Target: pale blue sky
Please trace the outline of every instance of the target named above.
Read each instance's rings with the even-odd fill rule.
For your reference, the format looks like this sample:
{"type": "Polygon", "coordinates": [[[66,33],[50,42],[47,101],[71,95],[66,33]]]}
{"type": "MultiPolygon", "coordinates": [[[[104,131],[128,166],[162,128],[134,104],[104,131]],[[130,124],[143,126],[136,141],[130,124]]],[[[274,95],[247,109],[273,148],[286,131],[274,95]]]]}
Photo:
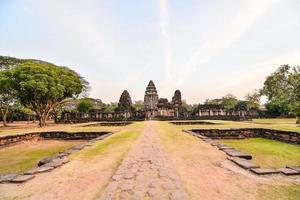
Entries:
{"type": "Polygon", "coordinates": [[[170,99],[176,89],[180,89],[184,98],[190,103],[202,102],[207,98],[216,98],[231,92],[241,99],[249,91],[262,86],[265,77],[282,64],[300,65],[300,0],[159,0],[84,0],[0,0],[0,55],[5,55],[23,58],[36,58],[52,62],[56,64],[69,66],[77,71],[91,83],[90,96],[102,99],[105,102],[118,101],[121,92],[127,88],[133,100],[143,99],[144,91],[148,82],[151,78],[156,85],[160,96],[170,99]]]}

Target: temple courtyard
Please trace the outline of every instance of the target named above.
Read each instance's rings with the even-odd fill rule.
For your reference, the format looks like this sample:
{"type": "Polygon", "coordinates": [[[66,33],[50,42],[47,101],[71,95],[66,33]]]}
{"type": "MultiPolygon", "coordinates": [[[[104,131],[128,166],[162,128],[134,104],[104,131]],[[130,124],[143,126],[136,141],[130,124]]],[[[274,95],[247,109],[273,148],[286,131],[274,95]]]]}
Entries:
{"type": "Polygon", "coordinates": [[[287,166],[300,166],[300,146],[296,144],[291,144],[263,138],[226,139],[203,140],[182,130],[213,129],[243,129],[247,128],[289,131],[300,133],[300,128],[296,126],[294,119],[256,119],[252,121],[237,122],[227,121],[180,121],[185,123],[177,125],[166,121],[146,121],[127,124],[105,124],[101,127],[98,122],[89,123],[52,125],[38,129],[36,124],[20,122],[5,128],[0,127],[0,138],[33,132],[51,132],[66,131],[74,134],[78,132],[87,134],[110,131],[112,134],[97,140],[67,140],[47,139],[47,138],[36,140],[28,140],[0,148],[0,174],[17,173],[27,173],[31,169],[36,167],[38,161],[46,157],[55,155],[59,152],[65,152],[72,147],[86,144],[86,146],[67,155],[68,162],[53,169],[27,176],[31,179],[25,182],[4,182],[0,184],[0,199],[181,199],[275,199],[297,199],[300,195],[300,175],[286,175],[282,173],[274,173],[259,175],[234,163],[227,154],[217,148],[213,143],[220,143],[252,156],[252,164],[263,168],[278,169],[287,166]]]}

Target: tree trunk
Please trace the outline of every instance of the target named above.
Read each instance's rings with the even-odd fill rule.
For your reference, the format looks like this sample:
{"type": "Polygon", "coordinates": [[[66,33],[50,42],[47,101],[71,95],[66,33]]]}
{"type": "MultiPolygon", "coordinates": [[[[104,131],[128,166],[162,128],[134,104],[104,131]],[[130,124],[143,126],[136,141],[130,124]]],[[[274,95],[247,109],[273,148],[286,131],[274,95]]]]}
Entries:
{"type": "Polygon", "coordinates": [[[297,120],[296,123],[299,127],[300,125],[300,116],[297,116],[297,120]]]}
{"type": "Polygon", "coordinates": [[[6,127],[7,125],[7,113],[5,114],[3,114],[3,126],[6,127]]]}
{"type": "Polygon", "coordinates": [[[2,117],[3,119],[2,118],[3,122],[3,126],[6,127],[7,125],[7,120],[8,110],[9,106],[8,106],[4,109],[6,110],[2,110],[1,108],[2,113],[2,117]]]}

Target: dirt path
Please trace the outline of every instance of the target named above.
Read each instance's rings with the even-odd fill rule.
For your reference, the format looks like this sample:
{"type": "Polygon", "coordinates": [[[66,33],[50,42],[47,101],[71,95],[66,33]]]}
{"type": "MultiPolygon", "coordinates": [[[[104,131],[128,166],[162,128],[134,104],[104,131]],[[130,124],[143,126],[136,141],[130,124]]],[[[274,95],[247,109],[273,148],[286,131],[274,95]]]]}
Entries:
{"type": "Polygon", "coordinates": [[[147,199],[174,199],[183,200],[188,199],[188,196],[182,187],[181,181],[172,166],[172,164],[167,155],[160,144],[155,124],[155,122],[149,121],[144,129],[142,134],[131,149],[114,175],[111,181],[102,194],[100,200],[119,199],[134,199],[138,200],[146,198],[147,199]]]}

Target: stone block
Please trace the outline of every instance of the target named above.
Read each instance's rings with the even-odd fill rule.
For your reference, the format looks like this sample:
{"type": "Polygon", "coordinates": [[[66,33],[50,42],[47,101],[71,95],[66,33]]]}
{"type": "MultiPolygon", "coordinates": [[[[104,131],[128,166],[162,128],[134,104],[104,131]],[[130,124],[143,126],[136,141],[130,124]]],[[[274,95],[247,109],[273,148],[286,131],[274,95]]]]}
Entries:
{"type": "Polygon", "coordinates": [[[4,174],[6,175],[1,175],[0,178],[0,183],[4,183],[9,182],[14,179],[14,178],[18,176],[17,174],[4,174]]]}
{"type": "Polygon", "coordinates": [[[221,150],[226,149],[233,149],[233,148],[223,144],[219,144],[218,146],[217,144],[217,148],[221,150]]]}
{"type": "Polygon", "coordinates": [[[43,166],[32,169],[24,173],[26,175],[31,175],[39,173],[47,172],[53,170],[54,168],[55,167],[45,166],[43,164],[43,166]]]}
{"type": "Polygon", "coordinates": [[[218,143],[220,142],[215,141],[211,142],[211,145],[214,146],[218,146],[220,144],[218,143]]]}
{"type": "Polygon", "coordinates": [[[71,149],[73,148],[66,150],[62,153],[69,154],[67,155],[75,153],[79,151],[78,149],[71,149]]]}
{"type": "Polygon", "coordinates": [[[231,158],[227,158],[230,160],[241,167],[245,169],[259,168],[259,166],[251,162],[250,161],[243,158],[235,157],[229,157],[231,158]]]}
{"type": "Polygon", "coordinates": [[[286,167],[300,172],[300,166],[288,166],[286,167]]]}
{"type": "Polygon", "coordinates": [[[43,166],[47,167],[51,167],[55,168],[60,166],[64,164],[65,164],[65,160],[68,160],[66,159],[55,159],[57,160],[53,160],[53,161],[48,163],[43,166]]]}
{"type": "Polygon", "coordinates": [[[40,166],[41,166],[47,163],[51,162],[55,159],[58,159],[58,155],[54,155],[56,156],[47,157],[40,160],[37,165],[40,166]]]}
{"type": "Polygon", "coordinates": [[[10,182],[15,183],[22,183],[30,180],[34,178],[36,176],[32,175],[18,175],[18,176],[11,180],[10,182]]]}
{"type": "Polygon", "coordinates": [[[281,172],[280,171],[276,169],[266,168],[253,168],[250,170],[256,174],[261,175],[273,174],[277,174],[281,172]]]}
{"type": "Polygon", "coordinates": [[[300,175],[300,171],[294,170],[295,169],[286,168],[283,168],[279,169],[281,173],[282,173],[286,175],[300,175]]]}
{"type": "Polygon", "coordinates": [[[233,157],[237,157],[244,158],[249,160],[253,158],[252,157],[250,154],[246,153],[240,152],[234,149],[222,149],[222,151],[223,151],[228,155],[233,157]]]}
{"type": "Polygon", "coordinates": [[[202,140],[209,143],[213,141],[212,139],[204,139],[202,140]]]}

